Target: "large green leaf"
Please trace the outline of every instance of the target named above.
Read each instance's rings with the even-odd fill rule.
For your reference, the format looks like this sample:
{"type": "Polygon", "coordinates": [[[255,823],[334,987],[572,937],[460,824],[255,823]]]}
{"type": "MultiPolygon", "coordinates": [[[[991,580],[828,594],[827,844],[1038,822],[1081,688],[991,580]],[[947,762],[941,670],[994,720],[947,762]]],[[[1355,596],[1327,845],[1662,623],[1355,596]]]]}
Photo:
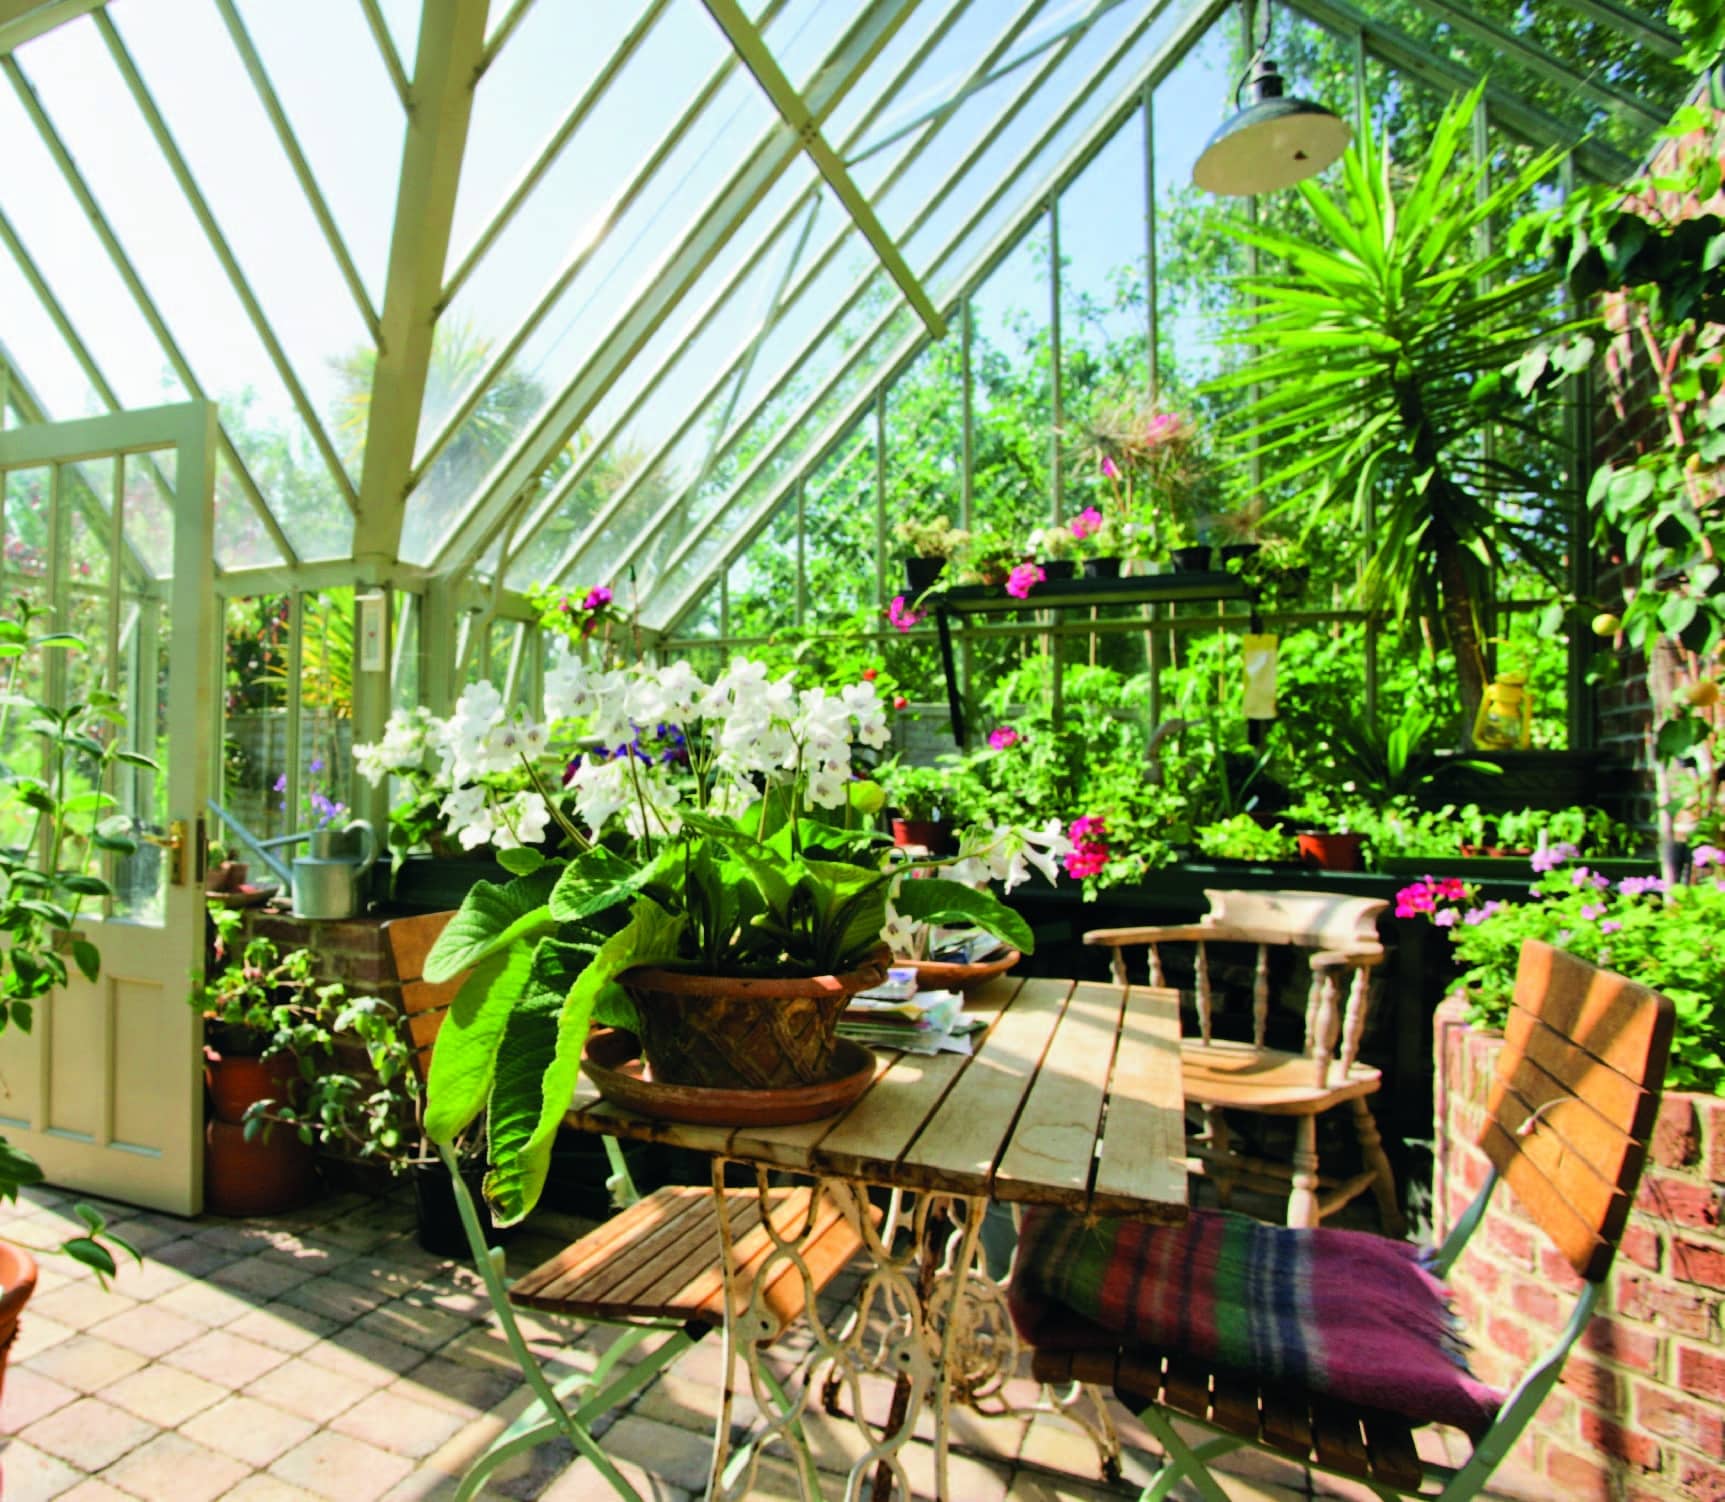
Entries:
{"type": "Polygon", "coordinates": [[[425,1131],[434,1142],[451,1142],[484,1110],[507,1021],[531,975],[536,949],[524,941],[487,955],[473,970],[452,1003],[438,1034],[427,1079],[425,1131]]]}
{"type": "Polygon", "coordinates": [[[675,959],[685,922],[645,897],[638,900],[627,925],[608,939],[584,967],[566,994],[550,1031],[533,1019],[545,1016],[548,998],[537,993],[528,1003],[494,1082],[488,1128],[491,1167],[485,1181],[485,1193],[501,1225],[515,1224],[533,1209],[542,1191],[557,1128],[572,1098],[595,1005],[603,989],[632,967],[675,959]]]}
{"type": "Polygon", "coordinates": [[[666,858],[664,854],[644,869],[601,846],[597,846],[572,860],[558,879],[549,899],[551,916],[559,922],[577,921],[603,911],[633,896],[643,883],[662,873],[666,858]]]}
{"type": "Polygon", "coordinates": [[[547,901],[557,876],[556,868],[549,867],[501,885],[488,882],[477,883],[438,939],[425,962],[425,979],[435,982],[445,981],[516,941],[531,941],[555,930],[547,901]]]}
{"type": "Polygon", "coordinates": [[[1034,952],[1034,932],[1022,917],[991,894],[941,877],[904,880],[892,900],[895,908],[902,915],[926,923],[952,926],[973,925],[981,928],[1025,954],[1034,952]]]}

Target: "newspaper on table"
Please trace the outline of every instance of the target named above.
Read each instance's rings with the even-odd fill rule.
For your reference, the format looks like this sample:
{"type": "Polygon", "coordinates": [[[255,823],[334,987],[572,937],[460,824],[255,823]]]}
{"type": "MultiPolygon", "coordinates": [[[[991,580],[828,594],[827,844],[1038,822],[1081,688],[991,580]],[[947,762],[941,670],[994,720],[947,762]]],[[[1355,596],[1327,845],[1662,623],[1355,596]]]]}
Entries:
{"type": "Polygon", "coordinates": [[[839,1035],[873,1047],[886,1047],[928,1056],[944,1052],[971,1053],[970,1034],[983,1025],[982,1019],[962,1013],[963,994],[948,990],[917,990],[915,969],[895,966],[881,984],[852,998],[838,1025],[839,1035]]]}

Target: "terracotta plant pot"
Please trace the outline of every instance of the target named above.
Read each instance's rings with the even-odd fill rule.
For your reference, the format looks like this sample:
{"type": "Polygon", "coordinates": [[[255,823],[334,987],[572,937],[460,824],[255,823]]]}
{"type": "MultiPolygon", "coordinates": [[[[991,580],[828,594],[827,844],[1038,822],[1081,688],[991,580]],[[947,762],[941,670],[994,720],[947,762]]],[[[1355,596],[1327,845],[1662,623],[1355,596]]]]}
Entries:
{"type": "Polygon", "coordinates": [[[214,1119],[206,1125],[205,1205],[212,1213],[239,1217],[278,1214],[303,1205],[312,1198],[315,1186],[314,1151],[291,1130],[281,1124],[247,1142],[242,1125],[214,1119]]]}
{"type": "Polygon", "coordinates": [[[34,1290],[37,1279],[37,1263],[28,1250],[0,1240],[0,1394],[3,1394],[7,1358],[18,1328],[20,1314],[34,1290]]]}
{"type": "Polygon", "coordinates": [[[908,557],[903,560],[907,591],[914,595],[919,594],[931,587],[944,570],[946,559],[938,557],[908,557]]]}
{"type": "Polygon", "coordinates": [[[1353,833],[1332,833],[1303,831],[1296,834],[1301,862],[1327,870],[1340,871],[1358,871],[1362,869],[1363,836],[1353,833]]]}
{"type": "Polygon", "coordinates": [[[899,847],[923,847],[932,855],[939,856],[951,853],[951,826],[944,821],[895,817],[890,820],[893,843],[899,847]]]}
{"type": "Polygon", "coordinates": [[[206,1047],[204,1078],[216,1119],[228,1123],[241,1123],[250,1105],[262,1100],[286,1101],[292,1094],[299,1075],[294,1060],[284,1053],[267,1060],[243,1055],[223,1054],[206,1047]]]}
{"type": "Polygon", "coordinates": [[[620,981],[634,1002],[641,1027],[642,1051],[654,1079],[663,1083],[731,1089],[770,1089],[811,1085],[825,1081],[832,1072],[837,1023],[851,996],[882,982],[890,958],[884,946],[870,960],[847,974],[785,979],[696,975],[657,967],[639,967],[624,974],[620,981]]]}

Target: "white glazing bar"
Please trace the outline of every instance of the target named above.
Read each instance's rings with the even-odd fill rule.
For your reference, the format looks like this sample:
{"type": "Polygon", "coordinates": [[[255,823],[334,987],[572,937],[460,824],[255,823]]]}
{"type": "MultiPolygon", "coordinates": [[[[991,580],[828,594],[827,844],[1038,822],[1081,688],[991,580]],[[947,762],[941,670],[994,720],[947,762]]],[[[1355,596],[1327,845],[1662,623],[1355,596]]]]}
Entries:
{"type": "MultiPolygon", "coordinates": [[[[624,188],[600,210],[575,251],[567,258],[533,307],[498,348],[442,422],[442,426],[417,457],[407,484],[414,488],[486,396],[508,366],[598,250],[604,238],[640,196],[695,123],[696,118],[735,72],[738,59],[729,57],[717,67],[624,188]]],[[[783,0],[776,0],[775,11],[783,0]]]]}
{"type": "Polygon", "coordinates": [[[104,9],[94,17],[108,49],[231,284],[337,487],[352,513],[357,513],[357,494],[344,465],[225,238],[206,199],[111,19],[104,9]]]}
{"type": "Polygon", "coordinates": [[[448,307],[476,267],[603,96],[609,86],[669,4],[671,0],[653,0],[602,66],[575,104],[509,190],[499,208],[480,233],[444,285],[441,302],[448,307]]]}
{"type": "Polygon", "coordinates": [[[404,112],[411,116],[414,110],[411,85],[377,0],[360,0],[361,8],[404,112]]]}
{"type": "MultiPolygon", "coordinates": [[[[13,57],[3,57],[0,63],[67,185],[186,391],[195,400],[209,399],[148,292],[119,239],[24,72],[13,57]]],[[[222,451],[256,514],[282,556],[290,565],[299,559],[262,496],[242,457],[224,428],[220,431],[222,451]]]]}
{"type": "Polygon", "coordinates": [[[735,0],[703,0],[709,13],[719,24],[787,125],[797,132],[805,152],[827,182],[913,310],[936,340],[945,335],[945,324],[889,234],[841,160],[824,138],[821,115],[812,110],[788,79],[757,29],[735,0]]]}
{"type": "MultiPolygon", "coordinates": [[[[575,560],[603,530],[636,490],[692,428],[755,345],[751,335],[700,394],[687,404],[687,415],[567,548],[550,576],[562,577],[575,560]]],[[[529,544],[656,389],[649,382],[599,439],[589,448],[541,504],[525,530],[529,544]]],[[[719,310],[804,207],[818,197],[819,184],[811,184],[760,239],[756,248],[690,322],[698,328],[719,310]]],[[[919,67],[927,55],[968,10],[971,0],[959,0],[901,69],[859,123],[853,136],[861,133],[919,67]]],[[[848,242],[849,227],[834,234],[786,301],[794,301],[848,242]]],[[[1027,22],[1042,0],[1029,0],[1008,32],[1013,37],[1027,22]]],[[[897,170],[902,171],[930,144],[932,134],[907,153],[897,170]]],[[[462,554],[461,567],[491,540],[486,532],[467,554],[462,554]]]]}
{"type": "MultiPolygon", "coordinates": [[[[1120,61],[1168,3],[1158,0],[1130,29],[1072,97],[1056,118],[999,178],[993,190],[931,260],[931,270],[941,267],[967,234],[978,225],[1052,136],[1067,123],[1102,78],[1120,61]]],[[[1077,41],[1073,38],[1024,85],[991,127],[950,174],[939,191],[930,195],[905,232],[907,240],[933,215],[953,189],[1056,70],[1077,41]]],[[[699,541],[703,540],[765,460],[762,455],[695,532],[681,544],[664,566],[664,575],[670,575],[699,541]]],[[[847,373],[898,312],[897,306],[885,308],[868,333],[858,340],[839,373],[847,373]]],[[[809,398],[767,452],[776,454],[804,416],[813,410],[818,397],[809,398]]],[[[868,287],[866,279],[859,282],[840,310],[841,314],[862,297],[868,287]]],[[[638,538],[632,548],[638,552],[648,539],[638,538]]],[[[833,389],[833,380],[829,379],[820,395],[833,389]]],[[[671,515],[671,502],[662,514],[671,515]]],[[[672,499],[686,501],[687,493],[672,499]]],[[[787,374],[775,387],[790,380],[787,374]]]]}
{"type": "Polygon", "coordinates": [[[325,198],[306,159],[266,69],[244,25],[233,0],[216,0],[217,6],[259,98],[331,252],[375,345],[380,336],[379,318],[325,198]]]}
{"type": "MultiPolygon", "coordinates": [[[[912,238],[945,201],[952,188],[988,150],[1018,112],[1029,101],[1077,42],[1073,38],[1023,85],[1001,111],[994,124],[947,175],[942,187],[926,196],[923,205],[904,231],[904,239],[912,238]]],[[[825,322],[765,388],[762,397],[731,436],[732,440],[753,423],[775,393],[789,384],[806,358],[866,295],[875,273],[871,269],[863,274],[825,322]]],[[[636,536],[625,558],[635,558],[687,503],[688,487],[684,487],[665,502],[646,530],[636,536]]],[[[927,137],[914,148],[889,181],[896,179],[943,128],[943,124],[930,124],[927,137]]],[[[869,333],[858,343],[858,353],[895,313],[897,308],[890,308],[881,314],[869,333]]],[[[930,264],[939,267],[958,240],[954,237],[930,264]]],[[[1003,178],[988,201],[991,208],[1008,186],[1009,178],[1003,178]]],[[[1148,26],[1155,13],[1164,7],[1168,0],[1160,0],[1140,26],[1148,26]]],[[[702,527],[703,537],[718,516],[715,512],[702,527]]],[[[977,212],[967,223],[967,229],[975,226],[984,211],[977,212]]],[[[1008,44],[1003,36],[1001,46],[1008,44]]]]}
{"type": "MultiPolygon", "coordinates": [[[[794,134],[781,122],[769,129],[699,214],[685,235],[645,277],[643,294],[619,314],[607,339],[544,412],[514,441],[484,481],[477,507],[433,551],[440,568],[466,536],[489,525],[498,510],[538,477],[597,401],[681,302],[730,236],[795,160],[800,146],[794,134]]],[[[813,107],[820,115],[833,108],[909,17],[915,0],[878,0],[859,14],[818,72],[813,107]]]]}
{"type": "Polygon", "coordinates": [[[853,167],[881,152],[921,127],[944,119],[959,108],[968,98],[1030,63],[1047,51],[1067,40],[1082,37],[1100,17],[1125,0],[1098,0],[1081,19],[1044,37],[1020,54],[978,76],[974,76],[940,103],[929,108],[854,151],[842,152],[846,166],[853,167]]]}
{"type": "MultiPolygon", "coordinates": [[[[1029,200],[1027,208],[1000,231],[962,280],[954,301],[972,294],[1044,209],[1048,192],[1059,192],[1083,170],[1137,106],[1143,84],[1154,85],[1171,71],[1225,7],[1228,0],[1199,0],[1145,66],[1145,70],[1049,175],[1048,185],[1029,200]]],[[[1070,101],[1000,177],[996,187],[933,260],[937,267],[983,218],[1151,24],[1164,5],[1152,6],[1074,93],[1070,101]]],[[[825,435],[805,448],[807,456],[767,495],[729,543],[714,568],[727,568],[732,558],[753,540],[783,493],[783,486],[818,465],[862,412],[867,394],[848,404],[830,423],[825,435]]],[[[904,342],[884,363],[877,384],[886,385],[915,358],[927,339],[920,333],[904,342]]],[[[663,634],[670,635],[697,597],[703,581],[697,580],[681,594],[663,618],[663,634]]],[[[742,493],[753,475],[778,452],[798,424],[794,418],[776,443],[769,446],[733,488],[727,501],[742,493]]],[[[665,566],[667,577],[724,513],[723,503],[665,566]]],[[[842,380],[852,362],[848,362],[803,409],[806,413],[842,380]]],[[[857,342],[860,352],[886,327],[894,311],[890,308],[870,333],[857,342]]]]}

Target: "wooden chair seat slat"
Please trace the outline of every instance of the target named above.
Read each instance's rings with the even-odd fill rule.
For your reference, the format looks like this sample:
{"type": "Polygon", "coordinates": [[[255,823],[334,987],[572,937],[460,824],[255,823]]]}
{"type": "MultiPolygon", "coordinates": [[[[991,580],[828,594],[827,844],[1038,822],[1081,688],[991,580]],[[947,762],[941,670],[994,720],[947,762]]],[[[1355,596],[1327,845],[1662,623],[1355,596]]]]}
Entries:
{"type": "Polygon", "coordinates": [[[1580,1053],[1636,1083],[1645,1078],[1645,1064],[1660,1035],[1656,1009],[1621,1005],[1625,993],[1635,984],[1611,972],[1596,970],[1564,952],[1538,944],[1531,951],[1524,947],[1515,987],[1513,1008],[1505,1026],[1505,1047],[1500,1066],[1513,1068],[1526,1044],[1529,1030],[1539,1023],[1556,1033],[1580,1053]]]}
{"type": "Polygon", "coordinates": [[[1187,1103],[1245,1110],[1262,1114],[1308,1114],[1317,1104],[1331,1105],[1381,1090],[1381,1070],[1356,1062],[1344,1071],[1333,1065],[1330,1083],[1317,1081],[1314,1061],[1303,1054],[1273,1049],[1257,1049],[1247,1043],[1218,1039],[1207,1045],[1194,1040],[1182,1043],[1183,1082],[1187,1103]]]}
{"type": "Polygon", "coordinates": [[[1418,1490],[1423,1477],[1424,1468],[1417,1451],[1410,1426],[1405,1420],[1390,1414],[1367,1412],[1361,1417],[1372,1480],[1406,1491],[1418,1490]]]}
{"type": "Polygon", "coordinates": [[[1261,1416],[1257,1383],[1233,1374],[1217,1371],[1213,1377],[1211,1399],[1213,1421],[1217,1427],[1229,1433],[1257,1439],[1261,1433],[1261,1416]]]}
{"type": "Polygon", "coordinates": [[[1365,1479],[1371,1474],[1361,1423],[1359,1409],[1315,1396],[1310,1400],[1314,1451],[1318,1462],[1330,1470],[1365,1479]]]}
{"type": "Polygon", "coordinates": [[[1208,1421],[1210,1414],[1210,1375],[1204,1364],[1188,1357],[1171,1355],[1164,1359],[1164,1383],[1162,1400],[1165,1406],[1195,1418],[1208,1421]]]}

